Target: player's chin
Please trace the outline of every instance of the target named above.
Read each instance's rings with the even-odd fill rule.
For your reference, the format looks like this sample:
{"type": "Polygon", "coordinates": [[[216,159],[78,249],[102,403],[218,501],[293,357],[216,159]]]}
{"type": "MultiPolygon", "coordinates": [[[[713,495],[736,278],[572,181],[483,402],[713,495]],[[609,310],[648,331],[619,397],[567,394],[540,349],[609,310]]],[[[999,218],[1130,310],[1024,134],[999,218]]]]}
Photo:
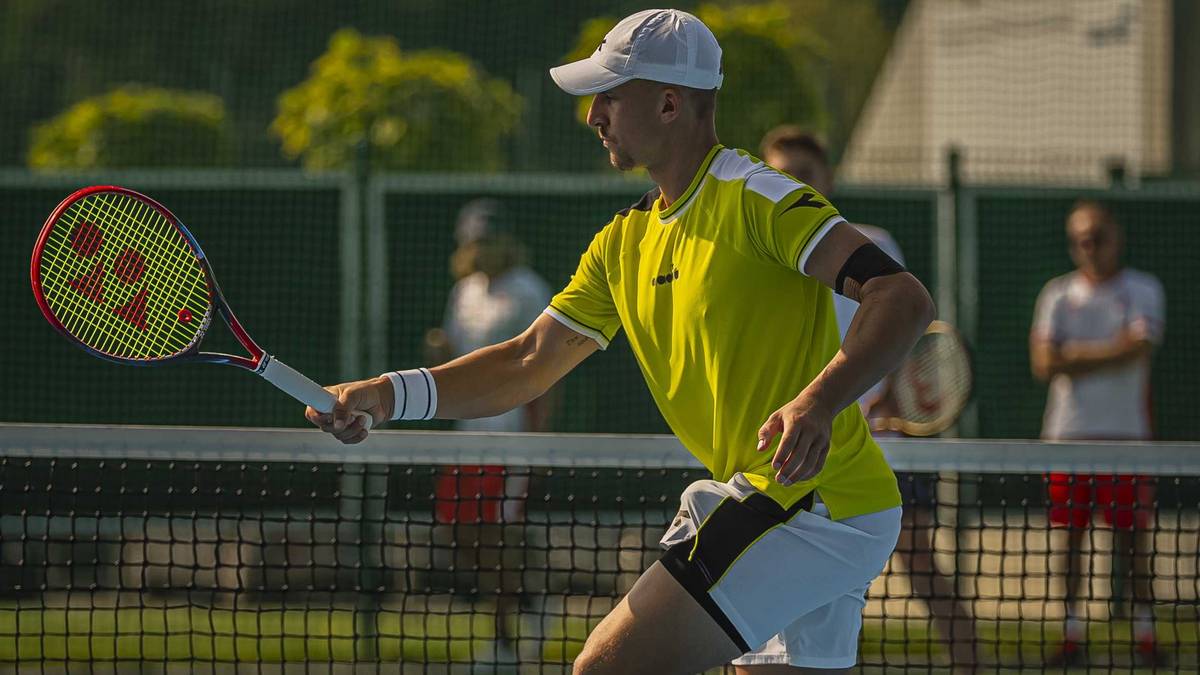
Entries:
{"type": "Polygon", "coordinates": [[[626,171],[630,171],[636,168],[636,164],[631,158],[622,155],[610,150],[610,164],[616,169],[623,172],[626,171]]]}

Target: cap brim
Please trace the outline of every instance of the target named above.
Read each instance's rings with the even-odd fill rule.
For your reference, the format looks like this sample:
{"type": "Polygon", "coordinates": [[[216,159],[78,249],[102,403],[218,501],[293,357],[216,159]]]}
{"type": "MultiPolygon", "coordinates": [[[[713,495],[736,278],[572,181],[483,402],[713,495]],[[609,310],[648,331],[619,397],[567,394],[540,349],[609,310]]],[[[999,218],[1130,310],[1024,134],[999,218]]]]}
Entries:
{"type": "Polygon", "coordinates": [[[598,93],[612,88],[634,79],[632,76],[622,76],[589,59],[584,59],[550,69],[550,74],[555,83],[563,90],[572,95],[585,95],[598,93]]]}

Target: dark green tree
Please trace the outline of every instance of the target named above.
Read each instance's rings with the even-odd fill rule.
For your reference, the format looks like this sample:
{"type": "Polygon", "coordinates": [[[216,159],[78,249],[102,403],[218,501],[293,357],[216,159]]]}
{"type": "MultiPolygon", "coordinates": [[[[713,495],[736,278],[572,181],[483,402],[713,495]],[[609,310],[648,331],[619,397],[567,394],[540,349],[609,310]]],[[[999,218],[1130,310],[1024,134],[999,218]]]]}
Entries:
{"type": "Polygon", "coordinates": [[[70,169],[152,167],[210,167],[227,163],[230,157],[230,131],[223,102],[216,96],[199,92],[177,91],[128,85],[104,94],[82,100],[49,121],[35,127],[27,160],[30,167],[40,169],[70,169]]]}
{"type": "Polygon", "coordinates": [[[368,143],[373,168],[400,170],[495,170],[504,166],[503,140],[515,127],[521,106],[520,97],[502,80],[490,78],[461,54],[440,50],[402,52],[394,39],[387,37],[367,37],[352,29],[343,29],[331,38],[328,50],[314,62],[308,79],[279,96],[278,113],[271,127],[288,157],[300,159],[310,169],[335,169],[351,165],[360,142],[368,143]]]}

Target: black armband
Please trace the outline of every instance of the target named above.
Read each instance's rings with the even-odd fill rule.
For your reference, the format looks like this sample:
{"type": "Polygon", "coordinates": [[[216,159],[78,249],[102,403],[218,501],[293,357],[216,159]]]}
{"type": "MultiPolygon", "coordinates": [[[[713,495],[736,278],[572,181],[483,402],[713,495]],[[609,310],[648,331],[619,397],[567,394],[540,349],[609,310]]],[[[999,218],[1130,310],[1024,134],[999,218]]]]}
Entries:
{"type": "Polygon", "coordinates": [[[838,294],[857,299],[858,292],[870,279],[905,272],[905,268],[883,251],[875,243],[867,243],[855,250],[847,259],[836,278],[835,289],[838,294]],[[847,278],[853,282],[848,289],[846,284],[847,278]]]}

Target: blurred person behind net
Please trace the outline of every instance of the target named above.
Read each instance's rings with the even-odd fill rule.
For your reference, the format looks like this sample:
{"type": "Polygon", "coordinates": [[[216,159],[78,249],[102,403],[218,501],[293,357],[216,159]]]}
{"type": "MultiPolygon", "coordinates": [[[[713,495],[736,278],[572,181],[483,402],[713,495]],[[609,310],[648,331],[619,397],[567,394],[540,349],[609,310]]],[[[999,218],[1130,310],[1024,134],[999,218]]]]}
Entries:
{"type": "MultiPolygon", "coordinates": [[[[1161,341],[1165,326],[1165,299],[1161,284],[1153,275],[1122,266],[1123,231],[1110,210],[1098,201],[1080,200],[1069,212],[1066,225],[1069,252],[1076,270],[1049,281],[1038,296],[1030,339],[1031,367],[1036,378],[1050,384],[1041,437],[1048,440],[1151,440],[1150,365],[1152,351],[1161,341]]],[[[1135,659],[1142,667],[1162,666],[1166,656],[1155,646],[1152,585],[1152,550],[1155,486],[1150,476],[1051,473],[1048,478],[1051,525],[1067,528],[1066,620],[1063,644],[1048,662],[1070,666],[1086,664],[1087,625],[1078,605],[1083,589],[1082,540],[1097,511],[1113,530],[1114,555],[1129,555],[1133,577],[1135,659]]]]}
{"type": "MultiPolygon", "coordinates": [[[[454,591],[496,597],[497,663],[516,663],[520,625],[525,509],[530,480],[529,471],[496,465],[442,466],[435,484],[434,568],[446,569],[453,565],[454,591]]],[[[431,365],[441,364],[485,346],[499,343],[524,331],[548,305],[552,293],[548,284],[526,264],[526,247],[516,238],[510,214],[496,199],[476,199],[460,210],[455,229],[457,247],[450,257],[450,270],[456,281],[450,293],[441,327],[429,329],[425,336],[426,359],[431,365]]],[[[538,432],[547,430],[552,406],[552,392],[524,406],[493,417],[455,421],[456,430],[492,432],[538,432]]]]}
{"type": "MultiPolygon", "coordinates": [[[[949,643],[954,668],[960,672],[969,672],[976,665],[974,627],[970,607],[958,600],[955,580],[937,572],[933,556],[936,497],[936,478],[929,474],[896,472],[904,504],[901,533],[895,552],[908,572],[914,593],[927,603],[935,627],[949,643]]],[[[834,188],[834,172],[823,143],[812,133],[796,125],[779,125],[766,134],[761,143],[762,160],[814,188],[821,194],[828,196],[834,188]]],[[[859,398],[859,404],[868,420],[895,416],[895,405],[888,389],[889,378],[885,378],[859,398]]],[[[905,263],[899,245],[886,229],[875,226],[851,223],[897,262],[905,263]]],[[[840,334],[844,337],[859,303],[842,295],[834,294],[834,304],[840,334]]],[[[875,432],[876,437],[899,434],[895,432],[875,432]]]]}

